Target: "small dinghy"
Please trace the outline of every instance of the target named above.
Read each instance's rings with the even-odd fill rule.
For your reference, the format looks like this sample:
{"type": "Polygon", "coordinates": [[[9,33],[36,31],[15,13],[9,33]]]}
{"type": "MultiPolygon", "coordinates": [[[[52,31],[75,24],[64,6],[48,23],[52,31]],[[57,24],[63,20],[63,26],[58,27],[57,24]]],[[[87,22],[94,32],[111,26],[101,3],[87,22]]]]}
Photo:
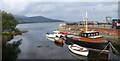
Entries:
{"type": "Polygon", "coordinates": [[[84,47],[82,47],[76,44],[71,44],[73,45],[68,45],[69,50],[74,53],[80,55],[84,56],[88,56],[89,52],[89,50],[84,47]]]}
{"type": "Polygon", "coordinates": [[[69,51],[70,54],[74,57],[83,61],[88,61],[88,57],[87,56],[83,56],[72,53],[74,52],[69,51]]]}

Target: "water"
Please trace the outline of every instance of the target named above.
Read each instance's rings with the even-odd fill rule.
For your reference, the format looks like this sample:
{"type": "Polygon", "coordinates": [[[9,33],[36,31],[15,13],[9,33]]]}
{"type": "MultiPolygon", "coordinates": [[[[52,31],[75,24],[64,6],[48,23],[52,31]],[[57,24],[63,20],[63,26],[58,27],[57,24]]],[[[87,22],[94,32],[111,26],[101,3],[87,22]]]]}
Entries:
{"type": "Polygon", "coordinates": [[[47,39],[45,35],[46,35],[47,32],[51,32],[58,27],[60,23],[59,23],[55,22],[57,23],[39,23],[25,24],[21,24],[16,27],[19,28],[21,30],[27,30],[30,32],[25,33],[22,35],[16,36],[15,39],[17,39],[22,38],[23,40],[21,45],[20,46],[21,53],[19,54],[18,59],[76,59],[68,53],[69,51],[66,45],[64,43],[64,46],[62,47],[57,46],[54,42],[47,39]],[[38,47],[38,46],[42,46],[43,47],[38,47]]]}
{"type": "Polygon", "coordinates": [[[45,35],[50,32],[50,33],[59,26],[60,22],[56,22],[52,23],[53,22],[49,23],[36,23],[24,24],[20,24],[16,27],[19,28],[21,30],[26,30],[30,31],[21,35],[15,36],[13,40],[12,41],[21,39],[23,40],[21,45],[19,47],[21,51],[18,55],[17,59],[78,59],[82,60],[97,59],[107,59],[107,55],[103,54],[99,55],[99,53],[91,51],[90,52],[88,57],[84,57],[82,56],[76,55],[70,52],[66,44],[63,44],[62,46],[58,44],[57,44],[54,42],[47,39],[45,35]]]}

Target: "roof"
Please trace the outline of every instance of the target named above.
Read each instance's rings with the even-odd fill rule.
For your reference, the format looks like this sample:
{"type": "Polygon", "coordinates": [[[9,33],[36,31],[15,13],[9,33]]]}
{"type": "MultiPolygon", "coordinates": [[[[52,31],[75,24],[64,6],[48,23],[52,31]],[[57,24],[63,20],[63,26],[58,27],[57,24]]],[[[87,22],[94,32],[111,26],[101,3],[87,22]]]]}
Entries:
{"type": "Polygon", "coordinates": [[[84,33],[95,33],[99,31],[88,31],[86,32],[86,30],[84,33]]]}
{"type": "Polygon", "coordinates": [[[118,18],[112,18],[112,20],[118,20],[118,18]]]}

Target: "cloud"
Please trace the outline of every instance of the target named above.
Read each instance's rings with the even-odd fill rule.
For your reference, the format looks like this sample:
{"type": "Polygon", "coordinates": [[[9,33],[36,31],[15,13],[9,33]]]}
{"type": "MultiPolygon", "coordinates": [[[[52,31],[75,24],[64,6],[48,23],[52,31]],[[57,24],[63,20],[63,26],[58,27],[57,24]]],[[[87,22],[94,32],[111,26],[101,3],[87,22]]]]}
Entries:
{"type": "Polygon", "coordinates": [[[4,2],[3,0],[2,5],[2,9],[0,10],[6,10],[4,11],[10,12],[16,14],[20,12],[25,10],[28,4],[29,3],[23,2],[4,2]]]}
{"type": "Polygon", "coordinates": [[[8,2],[12,2],[10,1],[15,2],[118,2],[120,0],[3,0],[1,1],[8,2]]]}
{"type": "Polygon", "coordinates": [[[13,2],[5,2],[8,0],[5,0],[2,5],[3,5],[2,10],[4,10],[8,12],[10,12],[14,14],[24,15],[29,16],[37,16],[39,15],[44,16],[49,18],[58,19],[69,21],[78,21],[82,20],[82,12],[85,17],[85,12],[88,11],[88,15],[90,20],[100,20],[104,21],[106,16],[117,17],[117,12],[116,12],[118,8],[117,2],[26,2],[28,1],[20,2],[17,1],[13,2]]]}

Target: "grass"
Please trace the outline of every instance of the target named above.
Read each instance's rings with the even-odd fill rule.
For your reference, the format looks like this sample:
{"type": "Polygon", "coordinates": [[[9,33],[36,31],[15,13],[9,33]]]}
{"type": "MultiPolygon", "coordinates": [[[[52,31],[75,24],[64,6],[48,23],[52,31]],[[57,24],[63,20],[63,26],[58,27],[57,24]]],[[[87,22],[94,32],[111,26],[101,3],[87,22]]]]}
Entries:
{"type": "Polygon", "coordinates": [[[103,36],[107,41],[111,41],[113,44],[120,45],[120,36],[111,36],[107,35],[109,36],[103,36]]]}
{"type": "Polygon", "coordinates": [[[2,43],[5,44],[7,44],[5,43],[9,41],[14,38],[13,37],[13,36],[20,35],[22,35],[22,33],[25,33],[29,31],[21,31],[17,32],[13,31],[11,32],[2,32],[2,43]]]}

